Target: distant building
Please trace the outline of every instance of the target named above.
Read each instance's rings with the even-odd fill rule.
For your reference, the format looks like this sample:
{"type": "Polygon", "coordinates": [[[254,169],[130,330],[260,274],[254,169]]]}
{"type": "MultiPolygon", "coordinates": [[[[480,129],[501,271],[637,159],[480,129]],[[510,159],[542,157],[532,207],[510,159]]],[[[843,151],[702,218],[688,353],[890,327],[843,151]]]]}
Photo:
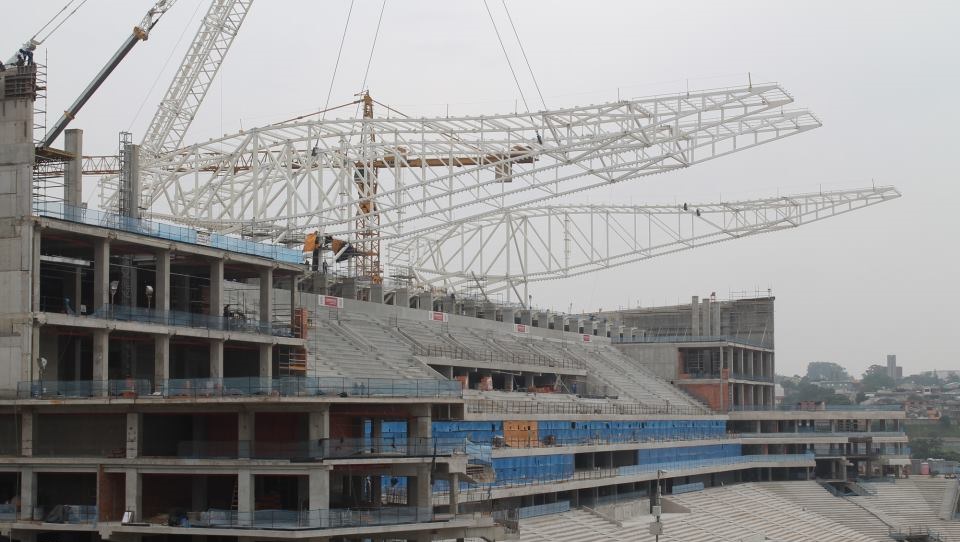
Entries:
{"type": "Polygon", "coordinates": [[[887,354],[887,376],[895,380],[902,379],[902,367],[897,367],[897,360],[895,354],[887,354]]]}

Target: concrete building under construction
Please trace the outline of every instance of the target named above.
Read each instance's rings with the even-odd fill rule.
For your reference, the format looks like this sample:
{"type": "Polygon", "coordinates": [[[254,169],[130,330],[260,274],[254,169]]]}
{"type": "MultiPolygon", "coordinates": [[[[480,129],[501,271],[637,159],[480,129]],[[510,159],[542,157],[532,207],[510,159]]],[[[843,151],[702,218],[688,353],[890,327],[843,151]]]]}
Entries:
{"type": "MultiPolygon", "coordinates": [[[[629,517],[651,524],[631,540],[742,540],[778,530],[776,540],[872,540],[827,511],[816,517],[802,505],[762,493],[757,484],[829,496],[881,494],[866,481],[902,478],[910,454],[901,411],[778,407],[774,403],[773,297],[727,301],[693,299],[690,305],[582,317],[531,309],[527,283],[595,271],[730,238],[800,225],[896,198],[891,187],[746,202],[734,221],[706,220],[731,213],[729,203],[673,206],[536,206],[490,211],[507,187],[581,190],[584,164],[605,183],[629,163],[630,176],[658,173],[688,144],[679,168],[820,126],[810,112],[784,109],[793,99],[776,84],[710,91],[684,101],[651,97],[649,112],[632,102],[531,115],[452,119],[376,119],[367,93],[361,122],[294,122],[263,129],[252,151],[239,135],[182,150],[183,125],[136,145],[123,134],[113,165],[84,155],[82,130],[65,130],[71,111],[42,140],[35,140],[35,104],[44,85],[32,60],[0,70],[0,446],[0,539],[27,542],[208,540],[581,540],[629,517]],[[295,194],[272,207],[248,200],[298,176],[297,182],[341,183],[328,202],[299,210],[295,194]],[[686,218],[662,245],[638,229],[620,250],[611,241],[625,236],[616,217],[632,222],[640,215],[686,218]],[[116,174],[109,204],[95,210],[81,203],[83,175],[116,174]],[[777,525],[739,510],[743,505],[804,508],[777,525]],[[604,215],[607,254],[573,249],[597,243],[575,234],[604,215]],[[611,151],[592,140],[599,133],[627,131],[637,140],[611,151]],[[698,498],[723,494],[722,505],[742,518],[736,529],[698,498]],[[570,149],[596,146],[574,165],[570,149]],[[535,233],[541,220],[562,242],[535,233]],[[594,160],[593,152],[615,152],[614,161],[594,160]],[[553,518],[567,531],[544,534],[553,518]],[[439,257],[454,242],[460,258],[439,257]],[[556,170],[544,181],[534,166],[556,170]],[[550,252],[563,245],[563,264],[550,252]],[[466,263],[485,260],[477,273],[466,263]],[[63,150],[52,147],[63,131],[63,150]]],[[[238,28],[248,2],[214,2],[205,25],[221,17],[216,36],[238,28]]],[[[151,29],[168,5],[158,1],[113,66],[151,29]]],[[[957,512],[955,487],[936,486],[948,511],[957,512]]]]}

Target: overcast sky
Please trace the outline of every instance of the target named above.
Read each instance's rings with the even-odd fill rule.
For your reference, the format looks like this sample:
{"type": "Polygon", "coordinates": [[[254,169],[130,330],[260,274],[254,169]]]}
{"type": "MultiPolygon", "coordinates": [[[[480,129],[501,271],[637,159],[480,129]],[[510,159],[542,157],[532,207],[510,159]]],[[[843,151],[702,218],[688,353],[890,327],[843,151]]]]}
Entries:
{"type": "MultiPolygon", "coordinates": [[[[573,106],[628,97],[746,83],[748,71],[754,82],[777,81],[825,123],[821,129],[671,174],[654,176],[589,195],[589,202],[707,201],[885,184],[896,184],[904,198],[795,230],[717,245],[563,282],[532,285],[534,305],[577,310],[686,303],[691,296],[770,288],[777,297],[776,330],[778,373],[802,373],[809,361],[834,361],[857,374],[894,352],[906,372],[960,367],[954,323],[959,285],[960,188],[957,171],[960,65],[957,31],[960,2],[815,1],[775,2],[510,1],[508,5],[548,106],[573,106]]],[[[367,84],[376,99],[416,115],[505,112],[514,110],[519,96],[482,1],[388,0],[367,84]]],[[[318,110],[325,102],[350,1],[257,0],[186,140],[194,141],[318,110]]],[[[131,130],[139,141],[208,4],[204,0],[179,0],[145,43],[138,46],[73,123],[84,129],[86,154],[115,154],[117,131],[131,130]]],[[[152,0],[89,0],[37,53],[49,66],[49,111],[63,111],[141,19],[152,0]]],[[[330,103],[345,103],[360,89],[381,6],[380,0],[356,0],[330,103]]],[[[4,3],[5,44],[12,51],[57,12],[67,0],[4,3]]],[[[516,66],[522,63],[499,0],[489,0],[516,66]]],[[[541,109],[531,79],[521,71],[523,90],[533,109],[541,109]]]]}

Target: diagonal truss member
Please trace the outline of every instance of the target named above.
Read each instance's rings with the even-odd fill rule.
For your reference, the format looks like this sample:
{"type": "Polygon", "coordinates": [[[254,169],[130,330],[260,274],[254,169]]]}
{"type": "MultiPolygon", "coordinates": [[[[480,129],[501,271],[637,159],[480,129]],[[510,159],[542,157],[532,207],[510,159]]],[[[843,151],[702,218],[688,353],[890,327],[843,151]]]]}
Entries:
{"type": "Polygon", "coordinates": [[[367,241],[395,239],[442,230],[451,223],[497,215],[554,198],[650,175],[679,169],[820,127],[820,122],[808,111],[787,109],[794,99],[777,84],[766,84],[630,100],[535,113],[443,118],[382,118],[288,122],[230,135],[166,154],[146,165],[141,178],[145,201],[153,215],[223,232],[249,232],[280,242],[296,242],[308,230],[352,241],[365,233],[367,241]],[[357,227],[357,210],[365,200],[374,202],[380,229],[375,239],[357,227]],[[377,193],[358,193],[353,180],[366,171],[377,171],[377,193]],[[376,142],[362,137],[376,132],[376,142]]]}
{"type": "Polygon", "coordinates": [[[392,243],[388,250],[388,258],[395,262],[407,261],[408,268],[424,284],[454,288],[482,280],[488,293],[509,290],[511,285],[571,277],[724,241],[792,228],[871,206],[900,197],[900,193],[893,187],[868,188],[719,203],[667,205],[562,205],[525,208],[473,221],[463,221],[426,236],[411,237],[392,243]]]}

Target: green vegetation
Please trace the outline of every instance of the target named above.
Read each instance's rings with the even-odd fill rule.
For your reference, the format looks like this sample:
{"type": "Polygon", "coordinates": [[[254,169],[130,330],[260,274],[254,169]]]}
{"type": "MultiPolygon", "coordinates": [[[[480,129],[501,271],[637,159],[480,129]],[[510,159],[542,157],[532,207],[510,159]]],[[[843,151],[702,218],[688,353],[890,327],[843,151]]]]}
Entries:
{"type": "Polygon", "coordinates": [[[879,365],[871,365],[864,374],[860,384],[861,391],[869,393],[874,392],[880,389],[891,389],[895,387],[895,383],[894,379],[887,375],[887,371],[886,367],[879,365]]]}

